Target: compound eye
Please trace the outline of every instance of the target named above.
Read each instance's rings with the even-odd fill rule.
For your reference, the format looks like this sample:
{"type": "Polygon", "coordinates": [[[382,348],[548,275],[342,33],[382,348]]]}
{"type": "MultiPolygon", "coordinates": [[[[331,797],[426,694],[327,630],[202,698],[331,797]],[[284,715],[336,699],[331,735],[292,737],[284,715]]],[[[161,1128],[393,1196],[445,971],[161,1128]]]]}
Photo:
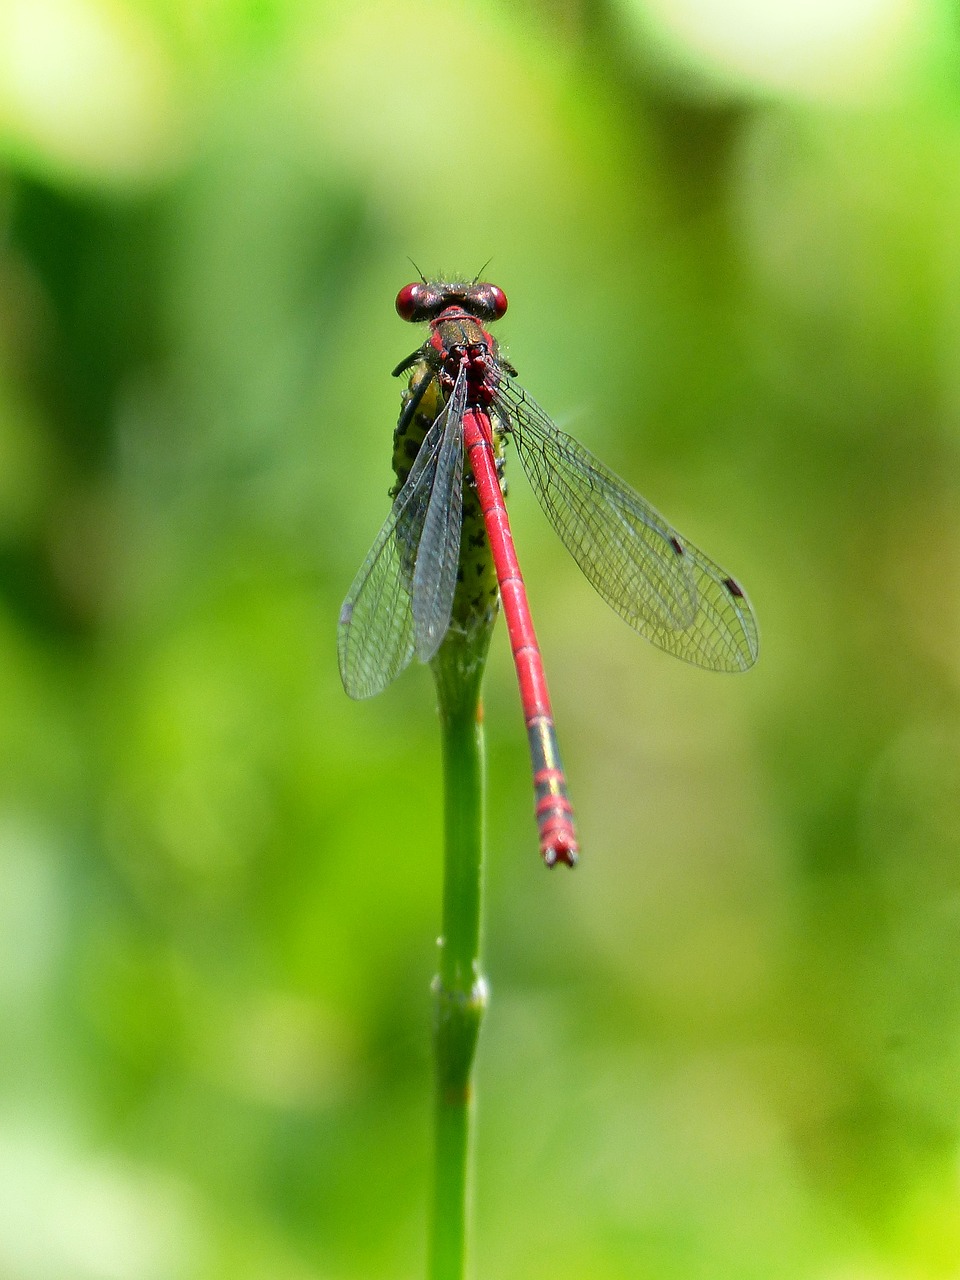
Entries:
{"type": "Polygon", "coordinates": [[[437,292],[429,286],[422,283],[415,282],[404,286],[397,295],[396,302],[396,309],[400,317],[408,321],[414,322],[427,318],[437,302],[437,292]]]}
{"type": "Polygon", "coordinates": [[[490,320],[499,320],[506,313],[508,302],[505,293],[497,286],[490,284],[483,284],[476,287],[475,294],[490,320]]]}
{"type": "Polygon", "coordinates": [[[497,319],[502,318],[508,307],[508,301],[506,295],[503,290],[496,286],[490,286],[490,292],[492,305],[497,319]]]}

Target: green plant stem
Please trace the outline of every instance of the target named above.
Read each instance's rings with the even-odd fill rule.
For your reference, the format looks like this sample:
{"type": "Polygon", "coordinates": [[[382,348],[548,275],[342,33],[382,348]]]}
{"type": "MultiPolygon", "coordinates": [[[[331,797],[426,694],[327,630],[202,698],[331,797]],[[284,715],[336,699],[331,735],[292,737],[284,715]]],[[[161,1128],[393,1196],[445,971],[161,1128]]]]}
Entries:
{"type": "Polygon", "coordinates": [[[445,853],[442,931],[438,973],[433,983],[435,1082],[435,1181],[429,1267],[429,1280],[462,1280],[465,1270],[472,1190],[473,1062],[487,995],[480,959],[484,816],[484,762],[480,688],[490,633],[488,629],[469,637],[451,631],[433,662],[442,734],[442,756],[445,787],[445,853]]]}

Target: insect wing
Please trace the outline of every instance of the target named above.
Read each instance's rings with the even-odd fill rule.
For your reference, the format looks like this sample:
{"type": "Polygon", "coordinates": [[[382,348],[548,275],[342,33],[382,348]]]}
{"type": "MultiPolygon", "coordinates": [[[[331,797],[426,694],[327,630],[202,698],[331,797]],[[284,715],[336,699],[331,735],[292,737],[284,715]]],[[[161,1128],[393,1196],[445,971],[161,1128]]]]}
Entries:
{"type": "Polygon", "coordinates": [[[456,451],[450,449],[447,438],[451,417],[447,406],[428,430],[409,475],[356,578],[341,609],[338,633],[338,653],[341,678],[348,696],[361,700],[378,694],[406,668],[415,652],[426,653],[439,630],[434,650],[448,627],[455,587],[460,518],[458,509],[452,582],[443,548],[450,539],[437,529],[438,517],[431,523],[422,579],[427,576],[426,564],[442,563],[441,584],[433,583],[429,603],[415,602],[419,554],[435,497],[448,491],[451,478],[439,474],[441,463],[448,469],[456,467],[456,451]]]}
{"type": "Polygon", "coordinates": [[[682,538],[652,506],[595,458],[586,448],[556,427],[540,407],[522,389],[503,375],[498,386],[496,413],[515,440],[522,465],[545,513],[584,573],[607,603],[635,630],[667,652],[696,665],[718,671],[743,671],[756,661],[759,645],[757,621],[741,587],[710,559],[682,538]]]}
{"type": "Polygon", "coordinates": [[[464,459],[462,423],[467,391],[467,380],[461,371],[448,401],[437,421],[443,428],[432,489],[419,540],[413,583],[413,610],[416,654],[421,662],[428,662],[434,655],[448,629],[456,585],[462,523],[462,488],[464,459]]]}

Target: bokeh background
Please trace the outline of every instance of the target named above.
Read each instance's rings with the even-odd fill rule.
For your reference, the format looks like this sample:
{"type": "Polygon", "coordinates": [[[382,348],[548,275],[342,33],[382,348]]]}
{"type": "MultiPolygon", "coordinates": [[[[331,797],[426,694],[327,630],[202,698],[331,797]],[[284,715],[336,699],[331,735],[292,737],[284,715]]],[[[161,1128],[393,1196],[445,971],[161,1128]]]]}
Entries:
{"type": "Polygon", "coordinates": [[[580,869],[547,874],[537,857],[524,733],[503,628],[496,635],[485,692],[490,760],[486,962],[494,994],[480,1049],[475,1276],[504,1280],[929,1280],[960,1275],[960,27],[955,4],[916,0],[382,0],[1,0],[0,47],[0,1274],[3,1280],[400,1280],[423,1274],[430,1149],[429,994],[441,894],[439,756],[429,673],[415,668],[378,700],[350,704],[335,669],[339,602],[385,513],[399,386],[388,373],[419,341],[392,303],[413,272],[487,273],[512,299],[498,333],[531,394],[747,586],[762,622],[762,660],[748,676],[719,678],[681,665],[641,642],[599,601],[549,529],[514,465],[510,498],[585,847],[580,869]]]}

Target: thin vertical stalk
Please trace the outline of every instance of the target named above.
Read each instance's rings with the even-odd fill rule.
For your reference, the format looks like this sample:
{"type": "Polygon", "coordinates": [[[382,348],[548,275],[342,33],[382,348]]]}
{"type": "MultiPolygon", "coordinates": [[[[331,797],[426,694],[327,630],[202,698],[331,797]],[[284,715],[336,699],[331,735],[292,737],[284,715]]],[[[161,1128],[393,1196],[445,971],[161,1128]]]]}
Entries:
{"type": "Polygon", "coordinates": [[[484,749],[480,688],[491,629],[484,627],[469,636],[451,630],[432,664],[438,695],[445,791],[445,850],[442,933],[439,950],[439,969],[433,983],[435,1084],[435,1180],[429,1264],[429,1280],[464,1280],[472,1200],[473,1062],[487,995],[480,959],[484,821],[484,749]]]}

